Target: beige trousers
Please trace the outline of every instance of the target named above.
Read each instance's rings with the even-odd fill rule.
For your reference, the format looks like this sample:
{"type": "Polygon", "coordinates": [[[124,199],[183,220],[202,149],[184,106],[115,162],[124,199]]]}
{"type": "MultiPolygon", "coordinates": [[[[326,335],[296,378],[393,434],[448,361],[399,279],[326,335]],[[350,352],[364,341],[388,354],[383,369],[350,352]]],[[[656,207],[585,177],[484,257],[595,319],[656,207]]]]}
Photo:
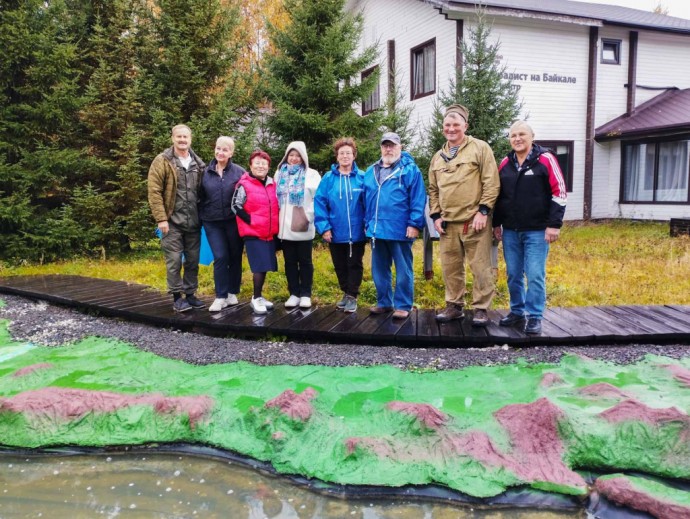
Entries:
{"type": "Polygon", "coordinates": [[[495,284],[491,260],[492,236],[491,220],[489,219],[485,228],[478,232],[474,231],[470,221],[466,223],[456,223],[448,222],[445,235],[440,235],[440,254],[443,276],[445,284],[445,296],[446,302],[464,306],[464,296],[466,292],[465,259],[466,258],[473,276],[472,296],[474,309],[489,309],[495,290],[495,284]]]}

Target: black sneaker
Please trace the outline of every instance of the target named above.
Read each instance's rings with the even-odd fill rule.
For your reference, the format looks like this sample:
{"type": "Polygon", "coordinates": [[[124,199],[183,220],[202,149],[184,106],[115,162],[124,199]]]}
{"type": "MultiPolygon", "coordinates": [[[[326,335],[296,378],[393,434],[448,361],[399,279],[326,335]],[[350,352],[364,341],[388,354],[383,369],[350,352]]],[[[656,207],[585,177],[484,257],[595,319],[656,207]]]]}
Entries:
{"type": "Polygon", "coordinates": [[[537,318],[529,318],[525,326],[524,332],[527,334],[532,334],[536,335],[541,334],[542,328],[541,319],[537,318]]]}
{"type": "Polygon", "coordinates": [[[180,313],[190,311],[193,309],[191,305],[187,302],[187,300],[183,298],[180,298],[175,301],[174,300],[173,309],[174,311],[180,313]]]}
{"type": "Polygon", "coordinates": [[[501,326],[512,326],[517,323],[522,321],[525,319],[524,315],[516,314],[511,312],[504,317],[500,319],[499,324],[501,326]]]}
{"type": "Polygon", "coordinates": [[[199,309],[207,307],[206,306],[206,304],[195,296],[194,294],[188,294],[185,299],[188,304],[195,309],[199,309]]]}

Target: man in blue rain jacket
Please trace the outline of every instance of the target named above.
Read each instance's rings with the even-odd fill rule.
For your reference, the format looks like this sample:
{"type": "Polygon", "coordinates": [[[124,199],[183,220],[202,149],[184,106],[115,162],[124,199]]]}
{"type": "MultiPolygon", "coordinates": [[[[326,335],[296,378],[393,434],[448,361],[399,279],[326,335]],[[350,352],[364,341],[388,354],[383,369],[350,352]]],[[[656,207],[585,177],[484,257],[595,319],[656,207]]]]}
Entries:
{"type": "Polygon", "coordinates": [[[364,177],[366,235],[371,239],[372,253],[372,275],[377,293],[377,305],[369,309],[372,314],[381,314],[394,310],[393,319],[404,319],[408,317],[413,305],[414,287],[412,244],[419,234],[425,223],[424,211],[426,203],[426,192],[421,172],[410,154],[402,151],[400,138],[395,132],[383,133],[381,140],[381,159],[368,168],[364,177]],[[395,294],[392,285],[392,267],[394,263],[396,272],[395,294]]]}

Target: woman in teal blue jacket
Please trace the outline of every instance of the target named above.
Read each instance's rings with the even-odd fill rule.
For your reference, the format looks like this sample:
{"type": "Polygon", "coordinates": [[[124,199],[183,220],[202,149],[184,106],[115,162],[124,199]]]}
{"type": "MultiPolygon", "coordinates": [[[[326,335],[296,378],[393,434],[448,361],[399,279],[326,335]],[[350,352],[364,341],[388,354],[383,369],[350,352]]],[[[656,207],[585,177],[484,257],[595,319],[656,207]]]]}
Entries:
{"type": "Polygon", "coordinates": [[[364,229],[364,207],[363,174],[357,167],[355,161],[357,150],[355,141],[351,138],[341,138],[336,141],[334,147],[337,163],[332,165],[331,170],[324,175],[318,188],[314,200],[316,230],[328,244],[340,288],[343,292],[343,298],[336,304],[336,308],[350,314],[357,310],[357,299],[363,276],[363,258],[366,241],[364,229]]]}

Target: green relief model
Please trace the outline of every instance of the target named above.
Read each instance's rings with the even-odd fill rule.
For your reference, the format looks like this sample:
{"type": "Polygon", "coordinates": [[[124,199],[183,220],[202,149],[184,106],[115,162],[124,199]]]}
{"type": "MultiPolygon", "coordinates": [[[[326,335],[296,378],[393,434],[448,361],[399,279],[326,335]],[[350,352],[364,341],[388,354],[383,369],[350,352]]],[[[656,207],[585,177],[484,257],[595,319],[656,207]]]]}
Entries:
{"type": "Polygon", "coordinates": [[[636,364],[621,366],[570,355],[558,364],[518,364],[426,373],[405,372],[389,366],[361,367],[283,366],[261,367],[246,363],[198,366],[162,358],[114,340],[91,338],[60,348],[36,347],[11,341],[5,322],[0,328],[0,437],[5,446],[31,448],[65,445],[97,446],[171,442],[192,442],[228,449],[272,464],[276,470],[342,484],[369,485],[441,484],[477,497],[497,495],[518,484],[572,495],[585,495],[591,490],[576,469],[594,469],[604,472],[635,470],[672,478],[690,478],[689,426],[690,370],[686,362],[651,356],[636,364]]]}

